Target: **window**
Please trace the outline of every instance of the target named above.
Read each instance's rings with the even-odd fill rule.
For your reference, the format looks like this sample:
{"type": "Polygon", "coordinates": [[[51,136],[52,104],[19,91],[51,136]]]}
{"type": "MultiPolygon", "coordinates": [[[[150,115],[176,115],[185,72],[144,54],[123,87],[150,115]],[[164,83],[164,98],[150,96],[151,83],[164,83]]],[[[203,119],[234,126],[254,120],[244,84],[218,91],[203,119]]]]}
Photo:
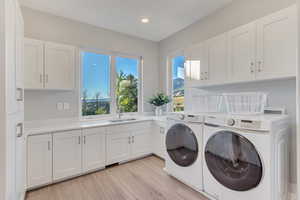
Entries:
{"type": "Polygon", "coordinates": [[[128,58],[120,57],[116,57],[116,61],[117,83],[116,90],[117,102],[118,108],[120,112],[137,112],[138,110],[138,67],[139,63],[137,59],[128,58]]]}
{"type": "Polygon", "coordinates": [[[84,116],[105,114],[109,114],[111,105],[110,88],[110,56],[87,52],[83,52],[82,55],[83,68],[82,71],[82,114],[84,116]]]}
{"type": "Polygon", "coordinates": [[[171,62],[172,66],[172,87],[173,107],[173,111],[175,112],[184,111],[184,86],[185,72],[184,65],[185,61],[185,57],[183,56],[176,56],[178,57],[173,57],[171,62]]]}
{"type": "Polygon", "coordinates": [[[140,59],[136,58],[101,54],[90,52],[81,52],[82,63],[81,104],[82,116],[87,117],[105,115],[112,115],[119,111],[123,113],[133,113],[138,112],[139,96],[139,73],[140,59]]]}

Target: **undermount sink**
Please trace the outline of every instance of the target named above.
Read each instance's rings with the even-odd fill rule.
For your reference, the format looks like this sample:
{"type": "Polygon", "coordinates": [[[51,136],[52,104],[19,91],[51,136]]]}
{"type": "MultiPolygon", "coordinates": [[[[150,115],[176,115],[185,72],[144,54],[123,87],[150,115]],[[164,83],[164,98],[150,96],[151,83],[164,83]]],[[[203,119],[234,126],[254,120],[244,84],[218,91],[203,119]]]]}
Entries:
{"type": "Polygon", "coordinates": [[[118,119],[108,120],[111,122],[115,123],[122,122],[126,122],[138,120],[135,118],[128,118],[126,119],[118,119]]]}

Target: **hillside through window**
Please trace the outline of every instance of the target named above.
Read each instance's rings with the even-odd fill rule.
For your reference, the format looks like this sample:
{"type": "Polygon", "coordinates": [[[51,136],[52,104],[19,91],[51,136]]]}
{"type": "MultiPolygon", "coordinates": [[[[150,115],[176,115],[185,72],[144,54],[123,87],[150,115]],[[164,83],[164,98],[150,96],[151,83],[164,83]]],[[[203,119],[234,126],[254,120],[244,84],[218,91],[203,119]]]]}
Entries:
{"type": "Polygon", "coordinates": [[[82,58],[82,81],[81,94],[82,116],[91,116],[115,114],[118,112],[125,113],[131,113],[138,112],[139,92],[139,72],[140,58],[125,57],[101,54],[90,52],[82,52],[81,56],[82,58]]]}
{"type": "Polygon", "coordinates": [[[184,111],[184,86],[185,72],[184,65],[185,61],[185,57],[183,56],[178,56],[173,58],[172,59],[172,87],[173,107],[173,111],[176,112],[184,111]]]}

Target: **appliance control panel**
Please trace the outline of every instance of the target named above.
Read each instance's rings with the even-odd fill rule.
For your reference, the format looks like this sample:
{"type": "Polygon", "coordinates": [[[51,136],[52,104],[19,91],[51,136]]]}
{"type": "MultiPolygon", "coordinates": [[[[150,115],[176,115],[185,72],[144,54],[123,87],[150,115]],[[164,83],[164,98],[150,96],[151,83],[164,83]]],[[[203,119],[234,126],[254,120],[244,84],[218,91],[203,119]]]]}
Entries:
{"type": "Polygon", "coordinates": [[[234,127],[243,129],[260,130],[262,127],[262,125],[261,121],[251,120],[235,119],[230,118],[228,119],[227,120],[227,125],[231,127],[234,127]]]}
{"type": "Polygon", "coordinates": [[[185,121],[190,122],[203,122],[203,116],[195,115],[185,115],[185,121]]]}

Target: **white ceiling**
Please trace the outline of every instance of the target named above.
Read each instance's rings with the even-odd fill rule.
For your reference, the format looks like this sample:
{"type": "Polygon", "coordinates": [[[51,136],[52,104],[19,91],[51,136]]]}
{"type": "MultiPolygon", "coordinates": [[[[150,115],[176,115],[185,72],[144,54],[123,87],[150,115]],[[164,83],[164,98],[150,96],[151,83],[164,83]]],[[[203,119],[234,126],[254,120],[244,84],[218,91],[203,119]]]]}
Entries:
{"type": "Polygon", "coordinates": [[[27,7],[57,15],[93,25],[104,28],[150,40],[159,41],[173,34],[222,7],[231,2],[233,0],[20,0],[21,4],[27,7]],[[146,24],[142,24],[139,20],[143,17],[147,17],[150,18],[150,23],[146,24]]]}

